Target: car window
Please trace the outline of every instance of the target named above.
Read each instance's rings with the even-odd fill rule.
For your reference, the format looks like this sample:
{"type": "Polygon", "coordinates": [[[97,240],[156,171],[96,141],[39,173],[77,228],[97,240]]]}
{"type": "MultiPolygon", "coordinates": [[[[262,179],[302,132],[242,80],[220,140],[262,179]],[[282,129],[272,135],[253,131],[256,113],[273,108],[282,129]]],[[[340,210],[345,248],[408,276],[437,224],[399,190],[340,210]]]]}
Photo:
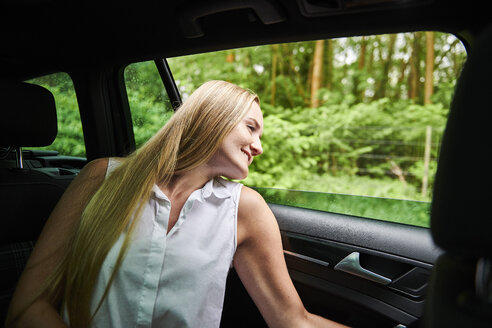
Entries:
{"type": "Polygon", "coordinates": [[[42,86],[49,90],[53,95],[55,99],[58,125],[58,132],[55,141],[49,146],[43,147],[29,148],[35,150],[45,150],[56,151],[60,155],[80,157],[86,157],[86,152],[79,110],[73,83],[69,75],[63,72],[60,72],[25,81],[30,83],[42,86]]]}
{"type": "Polygon", "coordinates": [[[440,144],[455,84],[466,57],[466,52],[460,41],[452,35],[435,32],[418,32],[397,34],[344,38],[269,45],[228,50],[167,59],[183,99],[202,83],[211,79],[227,80],[254,91],[259,95],[264,116],[263,154],[252,163],[248,178],[242,182],[257,189],[268,202],[302,207],[428,227],[430,202],[440,144]]]}
{"type": "Polygon", "coordinates": [[[158,131],[167,121],[171,116],[173,112],[173,108],[168,96],[163,85],[158,71],[153,61],[135,63],[126,67],[124,73],[125,82],[131,114],[136,144],[137,148],[140,146],[158,131]]]}

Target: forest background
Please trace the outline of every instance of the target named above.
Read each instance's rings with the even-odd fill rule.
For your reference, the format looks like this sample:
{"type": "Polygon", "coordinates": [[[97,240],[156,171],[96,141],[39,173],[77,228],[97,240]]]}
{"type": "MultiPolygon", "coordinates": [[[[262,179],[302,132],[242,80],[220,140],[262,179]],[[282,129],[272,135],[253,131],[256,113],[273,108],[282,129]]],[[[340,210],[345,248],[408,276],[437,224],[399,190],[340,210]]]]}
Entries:
{"type": "MultiPolygon", "coordinates": [[[[243,182],[247,185],[274,188],[262,190],[262,194],[269,200],[282,203],[304,203],[308,207],[341,212],[327,207],[327,203],[340,204],[349,209],[348,214],[387,219],[424,226],[428,225],[428,209],[440,143],[456,81],[466,57],[466,51],[459,40],[447,34],[435,31],[310,41],[243,48],[167,59],[183,99],[205,81],[213,79],[223,79],[252,90],[259,95],[264,116],[263,154],[252,163],[249,177],[243,182]],[[345,198],[344,203],[334,198],[342,194],[377,197],[379,201],[387,203],[378,213],[367,213],[367,197],[345,198]],[[396,212],[408,212],[407,218],[394,219],[389,208],[396,206],[396,212]],[[389,202],[388,199],[405,199],[413,202],[389,202]],[[300,193],[295,190],[306,190],[314,193],[300,193]],[[364,208],[362,214],[355,208],[364,208]],[[278,189],[294,190],[287,192],[278,189]]],[[[141,145],[163,125],[172,114],[172,109],[153,61],[131,64],[124,71],[137,145],[141,145]]],[[[80,126],[74,125],[73,116],[78,109],[69,93],[74,91],[60,83],[60,78],[46,77],[36,82],[58,88],[57,107],[69,107],[59,119],[59,136],[52,148],[66,155],[85,156],[80,126]]]]}

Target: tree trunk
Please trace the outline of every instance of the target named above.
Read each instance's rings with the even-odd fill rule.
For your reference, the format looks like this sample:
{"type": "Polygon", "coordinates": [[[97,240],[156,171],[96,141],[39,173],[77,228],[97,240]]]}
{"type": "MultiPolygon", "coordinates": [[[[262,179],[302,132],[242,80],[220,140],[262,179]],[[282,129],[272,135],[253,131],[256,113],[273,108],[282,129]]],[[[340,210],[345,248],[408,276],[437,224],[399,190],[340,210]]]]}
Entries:
{"type": "Polygon", "coordinates": [[[361,40],[361,46],[358,63],[358,69],[361,70],[365,67],[366,52],[367,46],[367,41],[364,35],[361,40]]]}
{"type": "Polygon", "coordinates": [[[358,71],[354,76],[354,95],[356,95],[357,99],[359,102],[363,100],[365,94],[365,90],[360,87],[360,85],[364,77],[363,71],[364,71],[366,64],[367,42],[366,38],[364,35],[361,40],[360,47],[360,51],[358,61],[358,71]]]}
{"type": "Polygon", "coordinates": [[[271,105],[275,105],[276,87],[276,78],[278,55],[278,44],[275,44],[271,46],[272,58],[272,63],[271,84],[271,92],[270,103],[271,105]]]}
{"type": "Polygon", "coordinates": [[[405,73],[407,69],[408,65],[408,62],[403,59],[400,62],[399,76],[398,78],[396,90],[395,94],[393,96],[394,99],[400,99],[401,95],[401,86],[404,85],[405,77],[406,76],[405,73]]]}
{"type": "Polygon", "coordinates": [[[424,153],[424,170],[422,182],[422,186],[421,193],[424,197],[427,195],[428,185],[429,168],[431,156],[432,138],[432,127],[427,125],[426,130],[425,148],[424,153]]]}
{"type": "Polygon", "coordinates": [[[410,71],[408,87],[409,94],[409,98],[415,100],[417,99],[419,95],[418,91],[419,87],[420,71],[420,36],[419,32],[414,33],[414,38],[412,46],[412,52],[410,60],[410,71]]]}
{"type": "Polygon", "coordinates": [[[313,58],[313,68],[311,82],[311,107],[316,108],[319,106],[319,99],[317,94],[322,84],[322,80],[323,74],[322,75],[323,65],[323,58],[324,44],[324,40],[317,40],[315,44],[315,48],[313,58]]]}
{"type": "Polygon", "coordinates": [[[306,92],[304,88],[304,84],[302,81],[306,80],[305,79],[301,77],[301,75],[295,65],[294,60],[294,56],[291,48],[289,48],[288,55],[288,61],[287,59],[288,66],[288,70],[289,74],[295,85],[298,93],[301,97],[303,100],[303,104],[307,106],[309,106],[308,100],[309,101],[306,96],[306,92]]]}
{"type": "Polygon", "coordinates": [[[324,78],[325,80],[325,87],[328,89],[332,89],[333,85],[333,69],[334,71],[333,63],[334,55],[333,42],[330,38],[329,40],[326,40],[325,51],[326,55],[325,56],[325,66],[324,64],[325,70],[324,78]]]}
{"type": "Polygon", "coordinates": [[[367,44],[368,44],[366,51],[368,53],[367,57],[366,70],[369,72],[373,72],[374,66],[374,52],[375,48],[373,42],[370,42],[374,39],[372,37],[367,44]]]}
{"type": "Polygon", "coordinates": [[[388,87],[389,79],[389,73],[392,61],[397,34],[390,34],[387,49],[388,49],[387,58],[382,60],[382,70],[381,77],[378,82],[376,91],[375,98],[382,98],[386,97],[386,92],[388,87]]]}
{"type": "Polygon", "coordinates": [[[227,53],[226,58],[226,62],[229,63],[233,63],[235,59],[235,55],[234,50],[231,50],[227,53]]]}
{"type": "Polygon", "coordinates": [[[431,98],[433,94],[433,83],[434,61],[434,32],[426,32],[426,56],[425,77],[424,100],[424,104],[431,104],[431,98]]]}

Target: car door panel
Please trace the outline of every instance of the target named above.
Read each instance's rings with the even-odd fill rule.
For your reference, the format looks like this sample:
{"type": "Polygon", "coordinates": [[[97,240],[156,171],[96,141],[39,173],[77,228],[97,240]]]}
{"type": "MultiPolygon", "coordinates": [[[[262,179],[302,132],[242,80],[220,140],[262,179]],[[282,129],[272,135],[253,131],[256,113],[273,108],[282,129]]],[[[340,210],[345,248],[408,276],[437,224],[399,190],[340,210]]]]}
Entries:
{"type": "MultiPolygon", "coordinates": [[[[281,232],[285,258],[292,279],[306,308],[313,313],[356,327],[393,327],[399,324],[407,326],[417,322],[421,318],[424,307],[425,293],[433,262],[441,252],[433,243],[428,229],[395,223],[305,209],[282,205],[269,204],[277,219],[281,232]],[[347,264],[339,265],[345,260],[347,264]]],[[[265,324],[241,283],[235,272],[231,272],[228,282],[222,327],[237,325],[261,327],[265,324]]]]}
{"type": "MultiPolygon", "coordinates": [[[[332,213],[297,208],[281,205],[269,204],[280,226],[287,265],[292,278],[305,303],[315,303],[317,309],[324,307],[311,296],[321,292],[335,297],[372,312],[374,317],[384,317],[389,319],[388,323],[400,323],[408,326],[422,316],[426,287],[433,263],[441,252],[433,243],[428,229],[423,228],[332,213]]],[[[347,321],[357,325],[357,310],[344,314],[351,318],[347,321]]],[[[343,306],[344,312],[351,308],[343,306]]],[[[366,325],[370,326],[369,322],[365,321],[366,325]]]]}

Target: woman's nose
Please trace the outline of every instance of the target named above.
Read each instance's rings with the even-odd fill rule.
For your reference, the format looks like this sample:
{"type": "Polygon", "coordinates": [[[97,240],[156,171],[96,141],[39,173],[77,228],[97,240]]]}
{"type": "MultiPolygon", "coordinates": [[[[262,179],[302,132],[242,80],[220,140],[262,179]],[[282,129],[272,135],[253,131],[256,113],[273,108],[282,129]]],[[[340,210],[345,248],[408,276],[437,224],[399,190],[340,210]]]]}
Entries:
{"type": "Polygon", "coordinates": [[[257,156],[263,153],[263,149],[262,148],[260,139],[259,138],[255,140],[256,141],[252,143],[250,147],[252,152],[253,157],[254,156],[257,156]]]}

